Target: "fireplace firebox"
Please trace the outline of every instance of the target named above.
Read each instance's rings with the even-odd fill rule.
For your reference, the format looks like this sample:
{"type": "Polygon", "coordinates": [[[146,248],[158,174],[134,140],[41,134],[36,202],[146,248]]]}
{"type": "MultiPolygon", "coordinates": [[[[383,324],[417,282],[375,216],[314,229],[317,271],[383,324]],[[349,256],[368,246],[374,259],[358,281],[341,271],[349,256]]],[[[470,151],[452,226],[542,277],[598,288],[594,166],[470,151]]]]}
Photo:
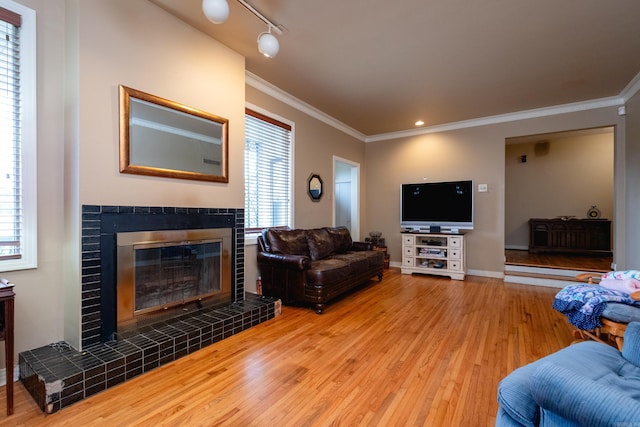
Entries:
{"type": "Polygon", "coordinates": [[[191,310],[213,305],[231,302],[231,248],[232,230],[228,227],[214,229],[164,230],[117,233],[117,332],[123,333],[141,326],[178,315],[191,310]]]}
{"type": "MultiPolygon", "coordinates": [[[[118,235],[126,233],[141,232],[182,233],[193,229],[196,234],[200,230],[223,229],[231,229],[230,249],[231,277],[230,302],[236,302],[244,300],[244,280],[242,264],[244,257],[243,209],[235,209],[151,207],[102,206],[85,206],[83,212],[82,340],[82,346],[108,342],[118,338],[117,285],[118,278],[117,267],[118,235]]],[[[191,240],[206,240],[210,238],[179,236],[161,240],[173,241],[172,245],[191,240]]],[[[163,310],[167,316],[179,314],[185,314],[179,304],[163,310]]],[[[146,316],[138,317],[146,325],[146,316]]]]}

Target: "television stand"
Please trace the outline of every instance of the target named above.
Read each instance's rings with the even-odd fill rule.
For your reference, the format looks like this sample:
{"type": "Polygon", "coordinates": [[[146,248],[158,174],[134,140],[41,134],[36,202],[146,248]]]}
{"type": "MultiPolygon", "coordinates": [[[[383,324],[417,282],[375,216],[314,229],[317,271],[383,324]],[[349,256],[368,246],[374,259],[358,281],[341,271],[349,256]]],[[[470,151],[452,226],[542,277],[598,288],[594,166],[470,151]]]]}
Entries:
{"type": "Polygon", "coordinates": [[[415,273],[448,276],[455,280],[465,280],[465,266],[464,235],[445,233],[425,233],[407,232],[402,234],[402,274],[410,274],[415,273]]]}

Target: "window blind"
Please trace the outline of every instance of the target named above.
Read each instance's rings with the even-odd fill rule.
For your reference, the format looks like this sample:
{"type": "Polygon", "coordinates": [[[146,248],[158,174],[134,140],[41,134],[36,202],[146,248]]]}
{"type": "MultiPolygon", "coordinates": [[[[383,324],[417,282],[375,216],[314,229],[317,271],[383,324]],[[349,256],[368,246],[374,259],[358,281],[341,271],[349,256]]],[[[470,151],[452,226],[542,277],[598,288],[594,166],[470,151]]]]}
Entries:
{"type": "Polygon", "coordinates": [[[22,242],[23,228],[22,216],[21,153],[21,105],[20,82],[20,34],[21,16],[12,12],[0,7],[0,259],[20,259],[23,252],[22,242]]]}
{"type": "Polygon", "coordinates": [[[267,227],[287,227],[291,225],[291,155],[292,147],[291,126],[258,113],[247,109],[245,116],[245,231],[254,232],[267,227]]]}

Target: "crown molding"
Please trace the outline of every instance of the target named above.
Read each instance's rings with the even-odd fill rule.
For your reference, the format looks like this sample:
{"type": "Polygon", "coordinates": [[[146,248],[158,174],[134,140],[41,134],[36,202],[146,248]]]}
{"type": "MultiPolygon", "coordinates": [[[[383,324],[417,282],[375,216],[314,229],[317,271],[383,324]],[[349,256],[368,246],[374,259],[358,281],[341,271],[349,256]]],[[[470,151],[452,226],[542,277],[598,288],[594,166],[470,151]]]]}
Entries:
{"type": "Polygon", "coordinates": [[[640,71],[629,83],[623,90],[620,95],[624,100],[625,103],[639,91],[640,91],[640,71]]]}
{"type": "Polygon", "coordinates": [[[489,125],[509,122],[555,115],[615,106],[619,106],[624,105],[624,99],[620,97],[602,98],[602,99],[555,106],[529,110],[462,121],[403,131],[368,136],[364,142],[375,142],[441,132],[489,125]]]}
{"type": "Polygon", "coordinates": [[[353,137],[366,143],[390,140],[401,138],[489,125],[536,118],[555,115],[623,105],[640,90],[640,72],[635,76],[624,89],[619,96],[528,110],[455,122],[408,130],[367,136],[305,102],[293,96],[249,71],[245,71],[246,84],[276,99],[353,137]]]}
{"type": "Polygon", "coordinates": [[[246,84],[296,109],[308,115],[321,121],[330,126],[364,142],[366,138],[366,135],[354,129],[307,103],[293,96],[249,71],[245,71],[245,78],[246,84]]]}

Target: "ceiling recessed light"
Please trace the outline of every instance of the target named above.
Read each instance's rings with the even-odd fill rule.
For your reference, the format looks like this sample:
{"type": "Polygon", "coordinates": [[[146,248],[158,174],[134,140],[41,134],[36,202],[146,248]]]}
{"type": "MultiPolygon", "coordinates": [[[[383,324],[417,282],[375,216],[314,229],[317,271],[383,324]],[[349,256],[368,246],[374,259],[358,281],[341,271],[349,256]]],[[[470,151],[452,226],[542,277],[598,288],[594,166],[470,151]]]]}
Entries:
{"type": "Polygon", "coordinates": [[[415,126],[423,126],[425,124],[424,121],[420,120],[419,120],[415,122],[415,126]]]}

